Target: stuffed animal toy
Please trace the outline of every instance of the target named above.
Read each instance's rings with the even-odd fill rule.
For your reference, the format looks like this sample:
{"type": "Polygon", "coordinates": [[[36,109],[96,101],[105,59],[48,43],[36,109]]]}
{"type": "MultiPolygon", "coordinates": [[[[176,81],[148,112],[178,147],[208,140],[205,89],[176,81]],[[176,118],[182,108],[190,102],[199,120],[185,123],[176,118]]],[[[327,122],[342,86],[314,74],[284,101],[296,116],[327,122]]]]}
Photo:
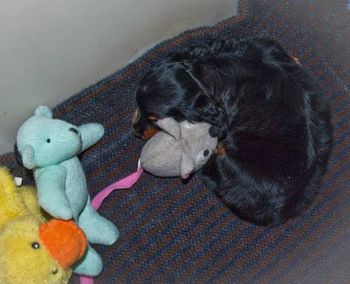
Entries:
{"type": "MultiPolygon", "coordinates": [[[[87,237],[89,243],[111,245],[117,240],[119,233],[115,225],[97,213],[92,207],[87,189],[87,183],[83,169],[77,155],[93,145],[102,138],[104,131],[103,125],[92,123],[76,126],[65,121],[53,118],[51,110],[46,106],[39,106],[32,117],[27,120],[18,130],[15,151],[18,160],[28,169],[33,169],[38,192],[39,203],[49,214],[55,218],[66,220],[74,219],[87,237]]],[[[86,254],[80,262],[74,266],[74,272],[81,275],[94,276],[98,275],[103,268],[102,260],[98,254],[92,247],[88,246],[86,254]]]]}
{"type": "Polygon", "coordinates": [[[157,124],[161,130],[146,143],[142,150],[140,159],[142,168],[152,174],[161,177],[167,177],[180,176],[184,179],[188,178],[190,174],[201,168],[209,159],[216,148],[218,141],[217,137],[211,137],[209,133],[210,124],[204,122],[198,123],[191,123],[184,121],[179,123],[171,118],[165,118],[157,121],[157,124]]]}
{"type": "MultiPolygon", "coordinates": [[[[197,170],[205,164],[213,153],[217,146],[218,140],[210,136],[209,131],[211,125],[207,123],[189,123],[185,121],[180,123],[171,118],[165,118],[156,122],[163,131],[158,132],[154,137],[147,142],[142,151],[138,164],[137,171],[122,179],[113,183],[102,190],[96,195],[92,201],[93,207],[97,209],[108,196],[114,191],[120,189],[124,189],[132,187],[140,178],[144,169],[157,176],[169,177],[172,176],[182,176],[182,178],[187,178],[192,173],[197,170]]],[[[93,283],[93,279],[85,277],[81,277],[81,284],[89,284],[93,283]]]]}
{"type": "Polygon", "coordinates": [[[8,170],[4,168],[0,168],[0,283],[5,284],[39,283],[48,284],[60,284],[67,283],[72,273],[70,267],[84,255],[87,245],[87,240],[82,230],[71,221],[66,221],[51,219],[49,222],[49,216],[45,216],[38,203],[35,188],[31,187],[16,187],[14,180],[8,170]]]}

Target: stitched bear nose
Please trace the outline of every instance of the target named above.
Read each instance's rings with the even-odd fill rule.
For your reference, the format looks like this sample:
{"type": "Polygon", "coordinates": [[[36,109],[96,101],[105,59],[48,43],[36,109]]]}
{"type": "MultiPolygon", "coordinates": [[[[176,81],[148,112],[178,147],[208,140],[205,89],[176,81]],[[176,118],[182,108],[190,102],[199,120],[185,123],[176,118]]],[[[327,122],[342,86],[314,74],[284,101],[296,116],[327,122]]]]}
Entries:
{"type": "Polygon", "coordinates": [[[74,128],[69,128],[69,131],[71,131],[75,133],[76,134],[78,134],[78,130],[74,128]]]}

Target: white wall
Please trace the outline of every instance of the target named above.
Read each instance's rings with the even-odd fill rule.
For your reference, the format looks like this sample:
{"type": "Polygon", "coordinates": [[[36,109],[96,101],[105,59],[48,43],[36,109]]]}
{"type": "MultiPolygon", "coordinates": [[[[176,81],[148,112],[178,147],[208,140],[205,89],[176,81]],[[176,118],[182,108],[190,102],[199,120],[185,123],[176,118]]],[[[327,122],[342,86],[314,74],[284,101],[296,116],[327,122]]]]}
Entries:
{"type": "Polygon", "coordinates": [[[0,0],[0,154],[12,151],[16,132],[21,123],[31,114],[36,106],[42,104],[55,105],[73,94],[115,71],[122,66],[138,51],[165,38],[175,35],[186,29],[208,24],[213,24],[236,13],[237,0],[47,0],[0,0]]]}

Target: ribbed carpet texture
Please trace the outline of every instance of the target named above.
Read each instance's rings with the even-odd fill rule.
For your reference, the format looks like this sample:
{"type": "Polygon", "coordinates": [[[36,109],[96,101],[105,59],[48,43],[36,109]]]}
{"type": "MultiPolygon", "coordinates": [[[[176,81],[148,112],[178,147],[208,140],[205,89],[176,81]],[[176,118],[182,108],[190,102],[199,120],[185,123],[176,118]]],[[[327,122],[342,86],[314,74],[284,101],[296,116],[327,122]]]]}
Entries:
{"type": "MultiPolygon", "coordinates": [[[[346,1],[321,0],[265,1],[241,0],[239,15],[226,20],[212,27],[205,27],[186,32],[175,38],[163,42],[123,69],[65,101],[54,109],[55,116],[77,124],[88,122],[100,122],[106,127],[106,133],[102,141],[83,154],[81,158],[87,177],[91,197],[111,183],[135,171],[143,142],[135,137],[131,129],[131,115],[135,108],[135,90],[137,83],[149,68],[171,51],[180,49],[189,44],[210,37],[230,39],[251,36],[267,36],[277,39],[291,55],[296,56],[316,79],[331,106],[334,129],[334,145],[328,171],[323,181],[321,191],[311,208],[301,216],[279,227],[267,228],[255,226],[241,220],[230,212],[218,198],[202,184],[200,174],[195,175],[188,183],[184,183],[178,178],[159,179],[145,173],[133,188],[115,192],[103,204],[99,212],[114,222],[121,231],[120,238],[114,246],[95,246],[104,259],[104,270],[94,283],[350,283],[350,146],[348,142],[350,137],[350,63],[350,15],[346,1]]],[[[25,176],[25,183],[33,183],[30,175],[17,165],[11,153],[0,157],[0,164],[8,166],[15,174],[25,176]]],[[[72,282],[78,282],[77,278],[73,277],[72,282]]]]}

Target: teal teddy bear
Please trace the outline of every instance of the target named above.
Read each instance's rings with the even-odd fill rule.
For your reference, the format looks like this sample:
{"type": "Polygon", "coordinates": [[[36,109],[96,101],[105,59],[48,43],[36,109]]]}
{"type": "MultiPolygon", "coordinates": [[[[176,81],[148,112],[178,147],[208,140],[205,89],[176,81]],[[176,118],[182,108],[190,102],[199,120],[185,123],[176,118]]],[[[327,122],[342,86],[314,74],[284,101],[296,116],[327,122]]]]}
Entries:
{"type": "MultiPolygon", "coordinates": [[[[73,219],[84,231],[89,243],[111,245],[118,239],[119,233],[117,228],[114,224],[98,214],[92,207],[87,189],[87,183],[83,169],[77,155],[98,142],[104,134],[104,129],[102,125],[95,123],[90,123],[76,126],[65,121],[53,118],[51,110],[46,106],[39,106],[35,111],[35,115],[29,118],[18,130],[15,148],[16,155],[25,167],[34,171],[34,176],[38,190],[38,197],[40,205],[53,217],[66,220],[73,219]]],[[[89,245],[85,256],[74,268],[74,272],[88,276],[97,276],[102,270],[103,266],[101,256],[89,245]]]]}

